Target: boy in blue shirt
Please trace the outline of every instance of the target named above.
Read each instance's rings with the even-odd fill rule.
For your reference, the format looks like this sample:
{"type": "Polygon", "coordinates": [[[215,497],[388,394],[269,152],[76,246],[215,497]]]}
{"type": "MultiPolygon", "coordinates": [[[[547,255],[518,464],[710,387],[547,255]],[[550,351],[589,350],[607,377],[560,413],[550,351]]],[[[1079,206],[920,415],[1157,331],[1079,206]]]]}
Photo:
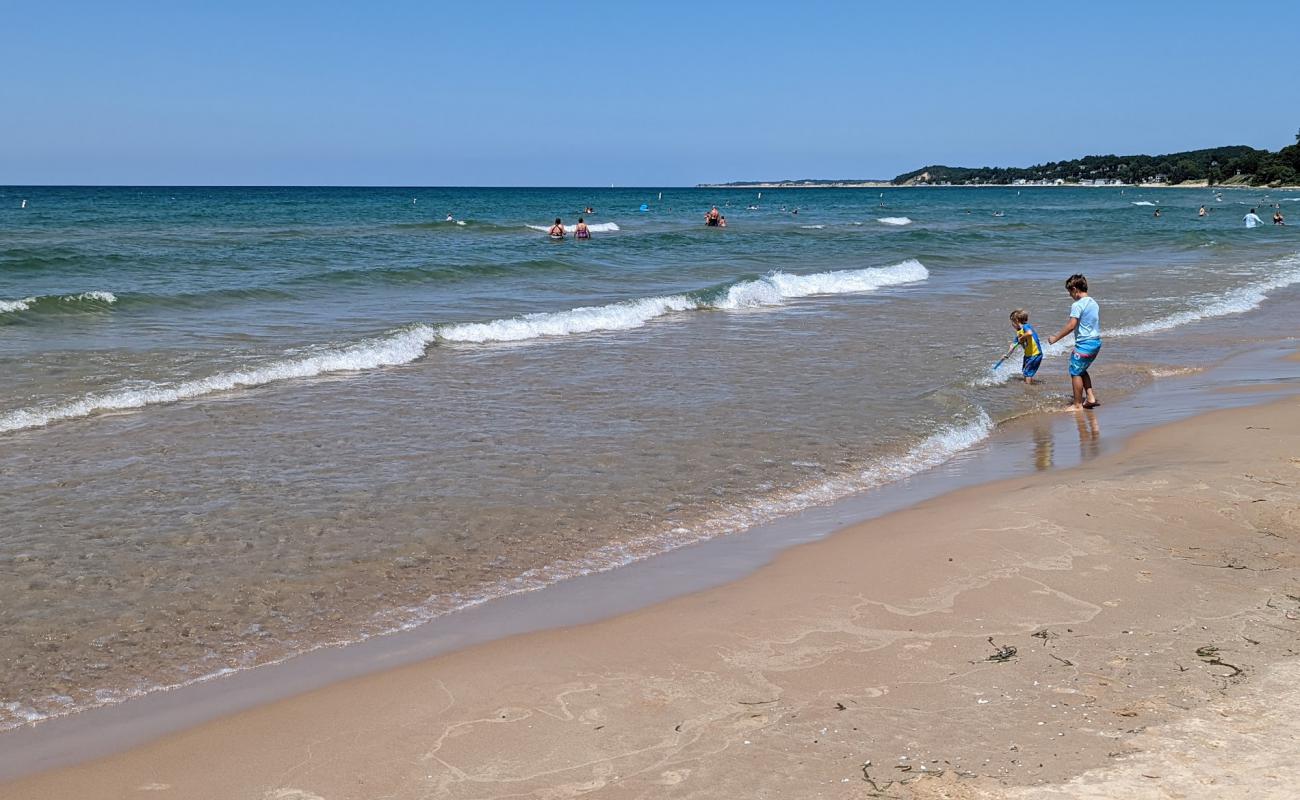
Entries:
{"type": "Polygon", "coordinates": [[[1021,308],[1010,313],[1011,324],[1016,333],[1016,337],[1010,346],[1006,354],[999,360],[999,364],[1009,358],[1017,347],[1022,347],[1024,355],[1022,365],[1022,374],[1026,384],[1032,384],[1034,376],[1040,367],[1042,360],[1042,351],[1041,344],[1036,332],[1029,323],[1029,314],[1021,308]]]}
{"type": "Polygon", "coordinates": [[[1094,392],[1089,370],[1102,346],[1099,316],[1099,304],[1089,296],[1087,279],[1082,274],[1075,274],[1066,280],[1066,287],[1073,301],[1070,312],[1070,321],[1054,336],[1048,338],[1052,345],[1073,331],[1075,341],[1069,364],[1073,395],[1073,409],[1091,409],[1099,405],[1094,392]]]}

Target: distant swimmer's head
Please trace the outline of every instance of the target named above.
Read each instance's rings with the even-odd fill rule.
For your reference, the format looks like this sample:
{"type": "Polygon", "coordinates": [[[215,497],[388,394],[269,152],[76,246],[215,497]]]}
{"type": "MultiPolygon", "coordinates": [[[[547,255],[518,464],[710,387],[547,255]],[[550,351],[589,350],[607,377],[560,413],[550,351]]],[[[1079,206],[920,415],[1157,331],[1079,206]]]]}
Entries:
{"type": "Polygon", "coordinates": [[[1076,297],[1088,292],[1088,282],[1085,276],[1081,274],[1074,274],[1067,279],[1065,285],[1071,297],[1076,297]]]}
{"type": "Polygon", "coordinates": [[[1021,325],[1025,324],[1029,322],[1029,316],[1028,312],[1022,309],[1016,309],[1010,313],[1010,320],[1017,328],[1021,325]]]}

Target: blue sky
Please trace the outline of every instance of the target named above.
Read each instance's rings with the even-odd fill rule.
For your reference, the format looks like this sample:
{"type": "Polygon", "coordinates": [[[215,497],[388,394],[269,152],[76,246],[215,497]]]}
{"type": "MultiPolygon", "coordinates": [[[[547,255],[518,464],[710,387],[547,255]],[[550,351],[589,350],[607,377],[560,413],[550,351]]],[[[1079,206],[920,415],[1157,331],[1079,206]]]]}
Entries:
{"type": "Polygon", "coordinates": [[[1019,165],[1095,153],[1163,152],[1236,143],[1273,149],[1292,142],[1300,121],[1300,76],[1294,63],[1300,4],[1285,1],[1244,5],[1221,2],[1079,3],[767,3],[354,3],[0,2],[0,109],[0,184],[673,185],[720,180],[819,177],[889,177],[923,164],[1019,165]]]}

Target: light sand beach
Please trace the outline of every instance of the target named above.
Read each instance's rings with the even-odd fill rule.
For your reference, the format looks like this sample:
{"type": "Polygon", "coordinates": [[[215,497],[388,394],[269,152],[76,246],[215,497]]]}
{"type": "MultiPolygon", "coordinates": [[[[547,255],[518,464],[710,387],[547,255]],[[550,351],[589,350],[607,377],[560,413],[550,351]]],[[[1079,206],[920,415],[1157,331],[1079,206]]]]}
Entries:
{"type": "Polygon", "coordinates": [[[115,756],[0,786],[5,798],[289,798],[692,797],[1100,798],[1291,797],[1300,774],[1300,660],[1300,508],[1300,403],[1294,398],[1259,407],[1211,413],[1137,436],[1123,451],[1074,468],[963,490],[789,551],[749,578],[599,623],[512,638],[318,690],[215,721],[115,756]]]}

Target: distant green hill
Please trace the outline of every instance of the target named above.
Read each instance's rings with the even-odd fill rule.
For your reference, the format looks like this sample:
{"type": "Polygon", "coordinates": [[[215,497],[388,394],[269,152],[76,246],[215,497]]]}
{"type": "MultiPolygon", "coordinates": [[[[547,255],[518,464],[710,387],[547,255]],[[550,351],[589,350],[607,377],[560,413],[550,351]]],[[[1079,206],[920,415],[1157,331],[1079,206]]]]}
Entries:
{"type": "Polygon", "coordinates": [[[1164,183],[1175,184],[1191,181],[1207,181],[1211,184],[1294,185],[1300,182],[1300,133],[1296,143],[1275,153],[1246,146],[1231,146],[1159,155],[1092,156],[1066,161],[1052,162],[1025,168],[1005,167],[968,168],[931,165],[897,176],[892,182],[897,185],[934,184],[950,183],[956,185],[989,184],[1010,184],[1017,181],[1054,183],[1060,181],[1071,183],[1099,181],[1130,183],[1164,183]]]}
{"type": "Polygon", "coordinates": [[[857,186],[938,184],[967,185],[1028,183],[1069,184],[1105,182],[1178,184],[1193,181],[1205,181],[1210,184],[1267,186],[1300,185],[1300,132],[1296,132],[1296,143],[1273,152],[1240,145],[1158,155],[1099,155],[1026,167],[984,167],[976,168],[930,165],[898,176],[889,182],[881,181],[834,179],[812,179],[756,182],[750,181],[699,185],[710,187],[798,188],[803,187],[857,186]]]}

